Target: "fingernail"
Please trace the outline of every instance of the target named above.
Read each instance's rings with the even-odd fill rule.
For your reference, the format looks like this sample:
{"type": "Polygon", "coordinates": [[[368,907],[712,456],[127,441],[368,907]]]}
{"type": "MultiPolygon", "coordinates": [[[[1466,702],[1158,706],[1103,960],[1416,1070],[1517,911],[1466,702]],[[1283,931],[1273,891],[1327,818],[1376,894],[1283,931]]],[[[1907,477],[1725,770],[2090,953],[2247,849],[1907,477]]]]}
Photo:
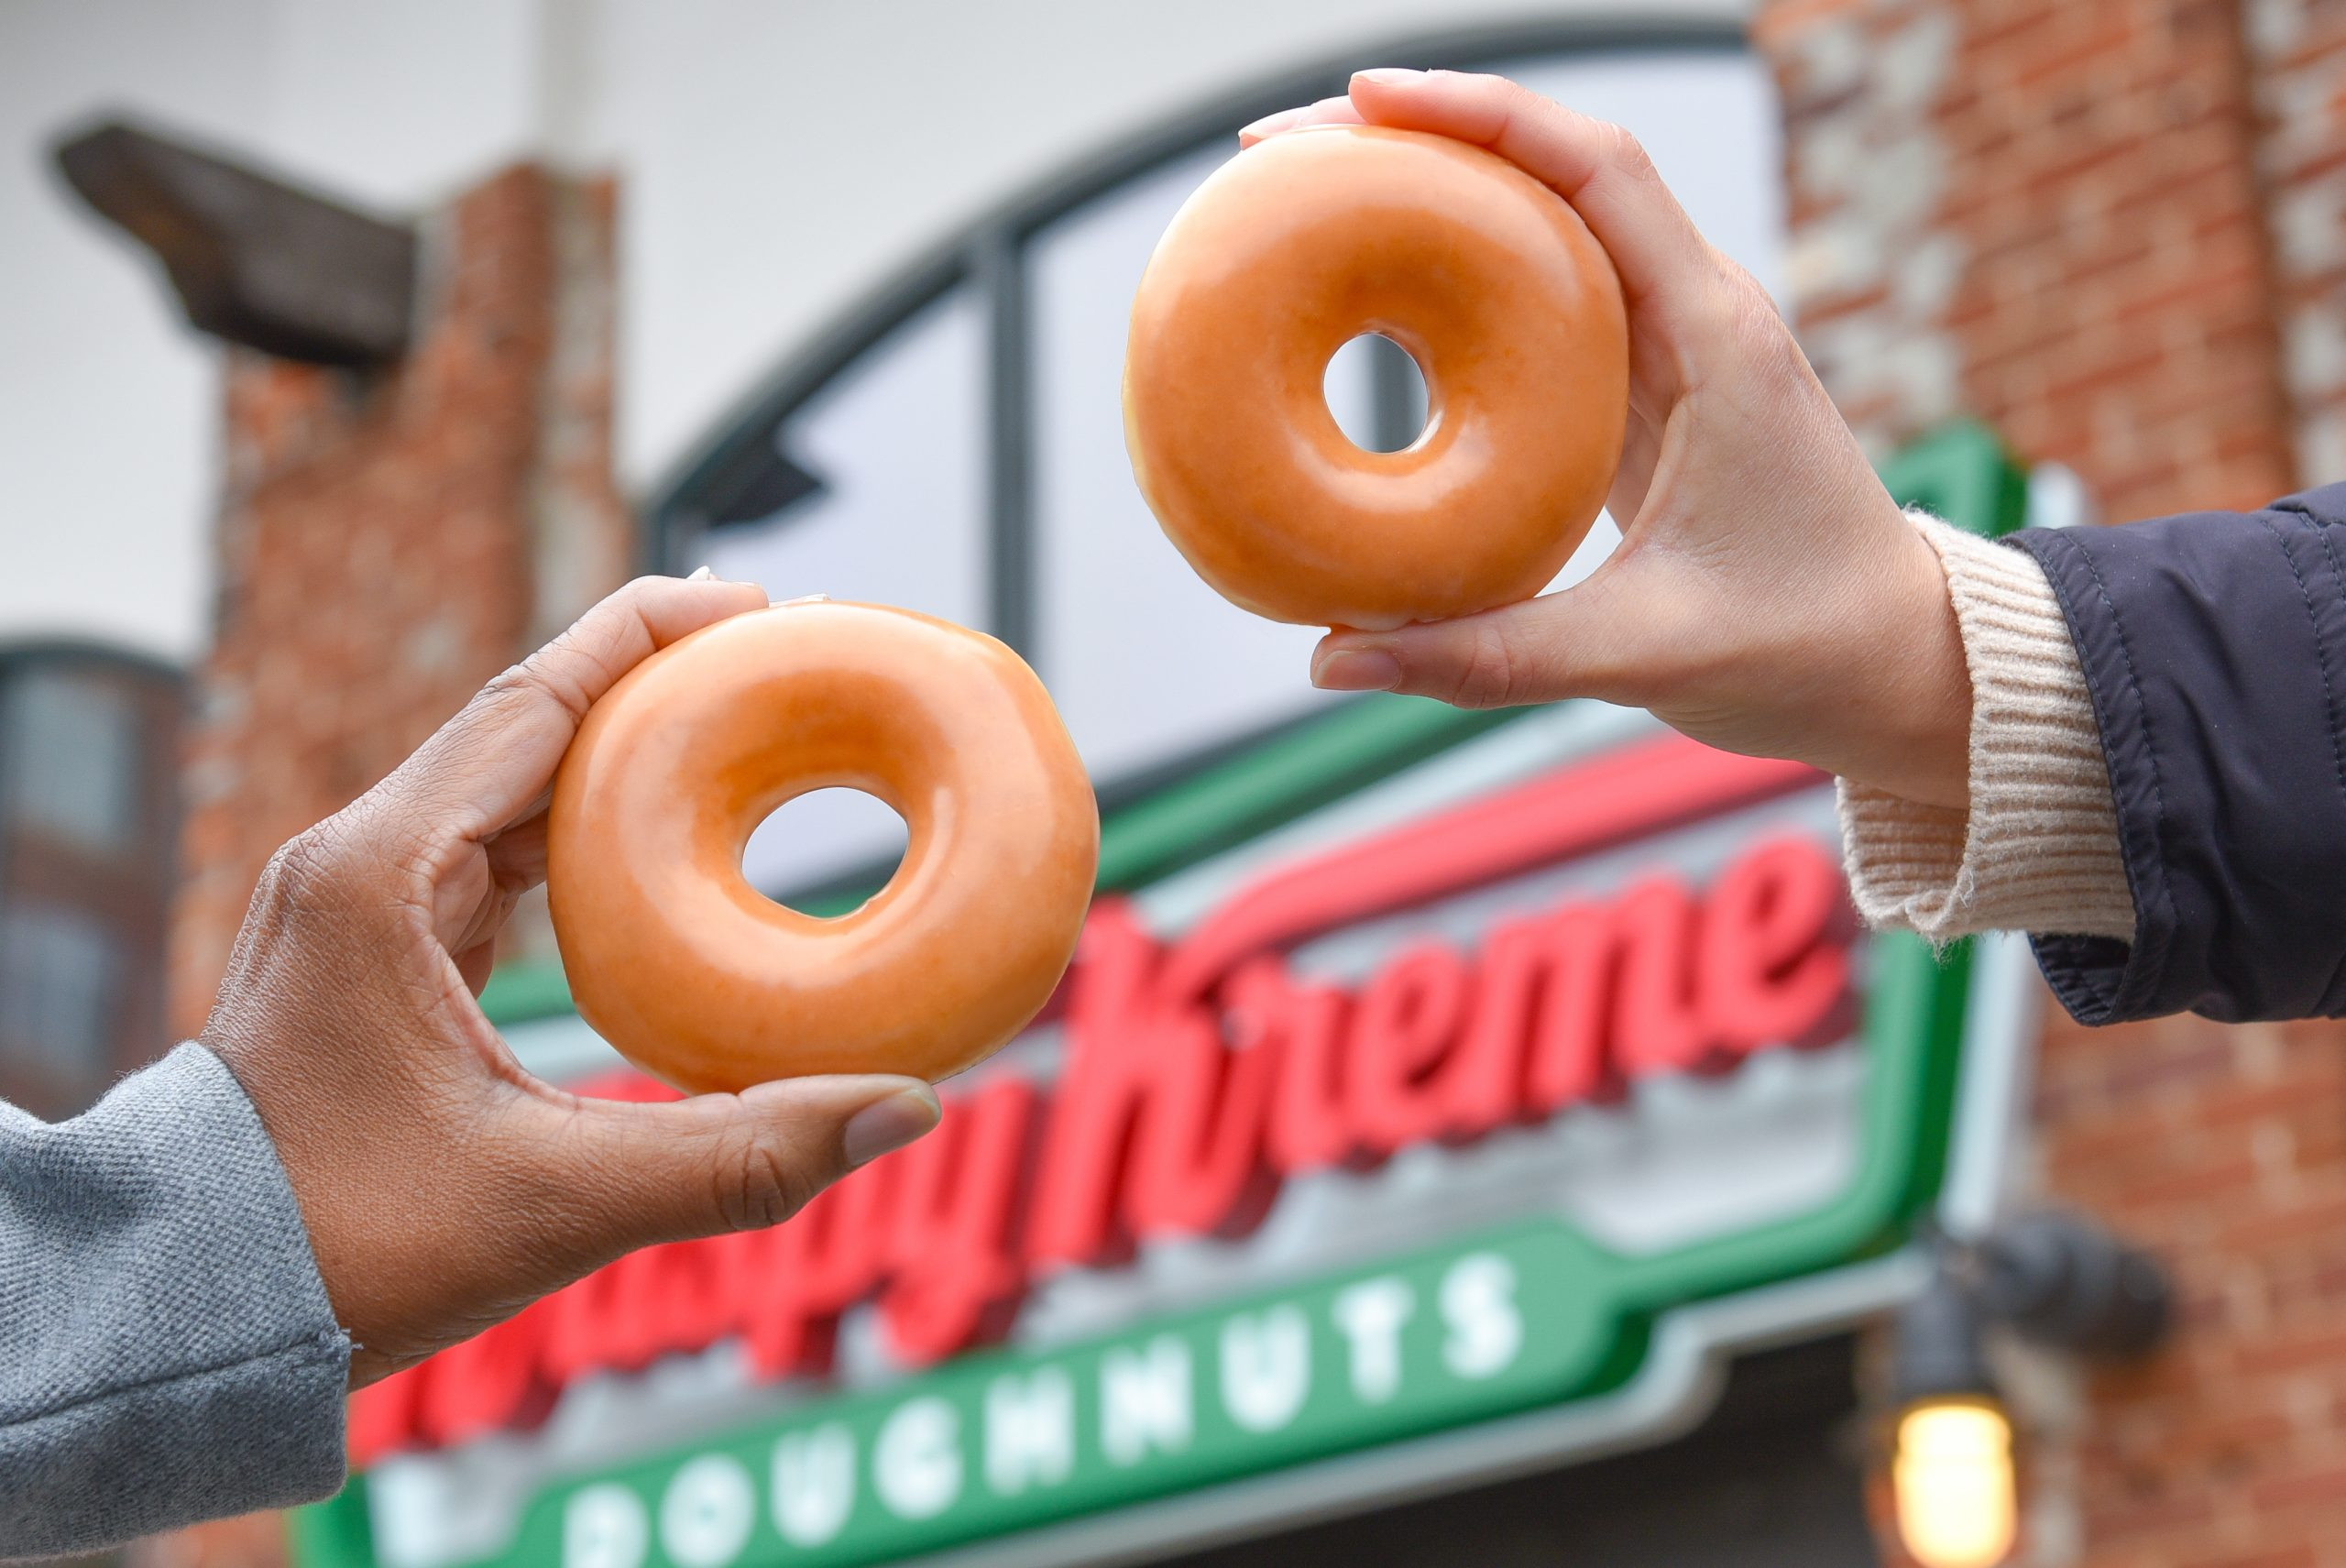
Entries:
{"type": "Polygon", "coordinates": [[[817,593],[801,596],[778,602],[778,606],[789,606],[806,604],[829,602],[828,594],[817,593]]]}
{"type": "Polygon", "coordinates": [[[1297,107],[1284,110],[1262,117],[1243,127],[1239,133],[1240,139],[1266,137],[1288,127],[1308,111],[1304,108],[1297,107]]]}
{"type": "Polygon", "coordinates": [[[1389,691],[1398,685],[1403,672],[1394,655],[1380,649],[1332,649],[1314,662],[1310,677],[1313,685],[1321,689],[1335,691],[1389,691]]]}
{"type": "Polygon", "coordinates": [[[1354,72],[1353,81],[1364,81],[1384,86],[1400,86],[1409,85],[1423,80],[1427,73],[1420,70],[1402,68],[1375,68],[1354,72]]]}
{"type": "Polygon", "coordinates": [[[934,1091],[925,1084],[895,1092],[856,1112],[846,1124],[842,1135],[842,1151],[850,1168],[859,1168],[920,1137],[937,1124],[942,1111],[934,1091]]]}
{"type": "Polygon", "coordinates": [[[714,573],[708,565],[703,565],[687,576],[686,581],[704,581],[714,580],[714,573]]]}

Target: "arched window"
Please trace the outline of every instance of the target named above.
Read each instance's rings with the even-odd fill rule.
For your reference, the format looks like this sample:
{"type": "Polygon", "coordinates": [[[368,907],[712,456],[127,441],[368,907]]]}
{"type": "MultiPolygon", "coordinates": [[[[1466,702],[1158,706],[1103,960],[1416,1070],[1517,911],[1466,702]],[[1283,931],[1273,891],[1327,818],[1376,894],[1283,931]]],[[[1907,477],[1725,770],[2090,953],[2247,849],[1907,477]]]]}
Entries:
{"type": "MultiPolygon", "coordinates": [[[[1263,622],[1222,602],[1193,576],[1157,531],[1134,487],[1124,452],[1119,392],[1127,311],[1141,269],[1166,223],[1190,190],[1234,151],[1233,132],[1256,115],[1339,90],[1351,67],[1396,60],[1494,70],[1639,134],[1708,236],[1771,286],[1780,275],[1783,227],[1780,118],[1771,79],[1732,25],[1665,21],[1565,24],[1391,49],[1274,82],[1198,112],[1041,185],[970,225],[774,372],[766,384],[653,499],[651,521],[667,567],[707,565],[786,597],[813,592],[900,604],[986,629],[1025,652],[1051,687],[1105,799],[1328,705],[1303,679],[1313,631],[1263,622]]],[[[863,875],[887,861],[894,824],[841,805],[835,824],[796,813],[790,833],[753,839],[746,866],[755,883],[777,894],[863,875]]],[[[1422,390],[1405,355],[1346,351],[1331,367],[1331,408],[1355,438],[1407,436],[1421,420],[1422,390]]],[[[1585,574],[1618,536],[1602,524],[1566,576],[1585,574]]]]}
{"type": "Polygon", "coordinates": [[[164,949],[174,860],[176,751],[184,683],[177,671],[137,656],[85,644],[0,645],[0,1097],[48,1116],[85,1107],[117,1074],[141,1064],[163,1044],[164,949]]]}

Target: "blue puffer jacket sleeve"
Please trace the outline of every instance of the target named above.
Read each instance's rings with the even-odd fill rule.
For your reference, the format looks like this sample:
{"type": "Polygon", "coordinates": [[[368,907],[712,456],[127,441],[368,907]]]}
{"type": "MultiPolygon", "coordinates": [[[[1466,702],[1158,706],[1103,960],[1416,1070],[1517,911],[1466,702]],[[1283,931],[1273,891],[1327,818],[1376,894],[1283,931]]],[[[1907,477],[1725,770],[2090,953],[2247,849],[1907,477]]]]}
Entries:
{"type": "Polygon", "coordinates": [[[164,1528],[328,1496],[344,1477],[344,1399],[351,1344],[335,1322],[294,1195],[262,1123],[235,1078],[212,1053],[192,1044],[123,1082],[82,1116],[49,1124],[0,1103],[0,1559],[88,1552],[164,1528]]]}
{"type": "Polygon", "coordinates": [[[2346,483],[2307,491],[2251,513],[2196,513],[2116,527],[2024,532],[2011,538],[2045,568],[2077,648],[2106,755],[2137,925],[2132,944],[2099,938],[2038,937],[2036,954],[2057,998],[2080,1022],[2101,1024],[2191,1010],[2226,1022],[2346,1014],[2346,483]]]}

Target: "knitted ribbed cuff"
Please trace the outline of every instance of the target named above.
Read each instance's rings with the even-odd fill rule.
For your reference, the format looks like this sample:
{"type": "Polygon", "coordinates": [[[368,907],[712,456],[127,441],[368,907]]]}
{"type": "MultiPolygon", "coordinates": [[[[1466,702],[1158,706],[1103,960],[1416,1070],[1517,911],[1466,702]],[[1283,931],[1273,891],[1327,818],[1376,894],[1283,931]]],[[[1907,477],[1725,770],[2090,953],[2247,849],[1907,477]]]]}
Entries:
{"type": "Polygon", "coordinates": [[[2043,572],[2031,557],[1917,514],[1910,514],[1937,552],[1946,574],[1974,694],[1968,761],[1969,812],[1923,805],[1844,780],[1840,791],[1841,817],[1852,893],[1859,913],[1873,925],[1912,929],[1937,940],[1995,928],[2132,939],[2134,917],[2099,738],[2080,666],[2064,619],[2043,572]]]}

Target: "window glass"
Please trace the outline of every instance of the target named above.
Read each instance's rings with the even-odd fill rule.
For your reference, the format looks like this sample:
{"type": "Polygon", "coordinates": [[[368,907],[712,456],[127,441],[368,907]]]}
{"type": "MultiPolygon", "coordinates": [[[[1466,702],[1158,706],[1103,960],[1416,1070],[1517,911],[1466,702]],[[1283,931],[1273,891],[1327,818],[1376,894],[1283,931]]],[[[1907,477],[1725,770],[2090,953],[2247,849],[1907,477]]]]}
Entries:
{"type": "Polygon", "coordinates": [[[46,1117],[75,1113],[115,1075],[161,1046],[162,945],[171,889],[172,784],[181,683],[175,674],[144,661],[70,646],[14,648],[0,655],[0,1097],[46,1117]]]}
{"type": "MultiPolygon", "coordinates": [[[[1107,781],[1316,707],[1303,672],[1316,630],[1266,623],[1226,604],[1198,580],[1157,528],[1131,479],[1120,415],[1122,357],[1131,296],[1148,255],[1181,200],[1233,150],[1222,136],[1042,225],[1025,247],[1035,553],[1033,656],[1094,773],[1107,781]]],[[[776,508],[768,517],[712,530],[680,562],[759,581],[779,598],[814,591],[903,604],[977,626],[986,623],[988,576],[989,368],[986,298],[977,282],[962,282],[895,328],[790,415],[775,438],[781,462],[742,505],[776,508]]],[[[1542,93],[1635,130],[1706,235],[1773,290],[1781,283],[1783,216],[1778,120],[1771,80],[1748,54],[1659,49],[1520,56],[1485,62],[1542,93]]],[[[817,882],[885,857],[892,846],[886,825],[867,814],[802,834],[762,833],[748,858],[752,878],[775,890],[817,882]]],[[[1389,433],[1410,400],[1374,369],[1373,344],[1340,352],[1327,380],[1332,411],[1348,432],[1389,433]]],[[[1603,518],[1556,583],[1584,578],[1618,543],[1611,520],[1603,518]]]]}
{"type": "MultiPolygon", "coordinates": [[[[1151,250],[1181,202],[1231,151],[1220,142],[1095,200],[1040,233],[1029,256],[1036,433],[1035,497],[1039,560],[1037,652],[1042,671],[1093,773],[1107,778],[1302,711],[1321,700],[1304,681],[1314,630],[1266,622],[1230,605],[1200,582],[1159,530],[1133,482],[1124,434],[1120,383],[1132,293],[1151,250]]],[[[1331,408],[1347,428],[1365,428],[1369,418],[1368,356],[1353,353],[1331,367],[1331,408]]]]}
{"type": "Polygon", "coordinates": [[[59,1078],[73,1082],[103,1072],[112,1053],[116,998],[123,985],[122,959],[115,936],[108,927],[84,911],[44,901],[24,900],[0,911],[0,1053],[32,1063],[59,1078]]]}
{"type": "MultiPolygon", "coordinates": [[[[1558,56],[1518,60],[1493,67],[1542,95],[1632,131],[1705,237],[1745,268],[1782,304],[1784,211],[1780,115],[1773,82],[1757,59],[1743,54],[1667,52],[1648,55],[1558,56]]],[[[1553,589],[1579,582],[1598,567],[1620,539],[1610,513],[1601,515],[1588,538],[1550,587],[1553,589]]]]}
{"type": "MultiPolygon", "coordinates": [[[[902,606],[972,626],[984,626],[987,611],[985,312],[976,291],[963,284],[908,319],[783,422],[778,448],[813,486],[765,521],[715,529],[692,548],[718,576],[757,582],[777,599],[815,593],[902,606]]],[[[903,845],[903,826],[891,813],[850,791],[827,791],[806,798],[752,837],[743,864],[751,883],[773,893],[804,887],[893,856],[903,845]]]]}
{"type": "Polygon", "coordinates": [[[817,593],[895,604],[974,626],[984,623],[987,587],[984,308],[976,290],[962,284],[903,323],[784,420],[775,436],[779,449],[812,486],[766,520],[714,529],[695,548],[718,575],[761,583],[776,599],[817,593]]]}
{"type": "Polygon", "coordinates": [[[878,798],[852,788],[836,787],[813,790],[782,805],[753,831],[744,855],[744,872],[752,884],[771,894],[797,893],[847,874],[870,872],[880,881],[904,855],[909,834],[904,819],[878,798]]]}
{"type": "Polygon", "coordinates": [[[76,850],[105,856],[122,856],[139,847],[142,757],[137,717],[129,694],[118,682],[96,671],[36,666],[18,673],[0,685],[0,806],[13,830],[54,839],[76,850]]]}

